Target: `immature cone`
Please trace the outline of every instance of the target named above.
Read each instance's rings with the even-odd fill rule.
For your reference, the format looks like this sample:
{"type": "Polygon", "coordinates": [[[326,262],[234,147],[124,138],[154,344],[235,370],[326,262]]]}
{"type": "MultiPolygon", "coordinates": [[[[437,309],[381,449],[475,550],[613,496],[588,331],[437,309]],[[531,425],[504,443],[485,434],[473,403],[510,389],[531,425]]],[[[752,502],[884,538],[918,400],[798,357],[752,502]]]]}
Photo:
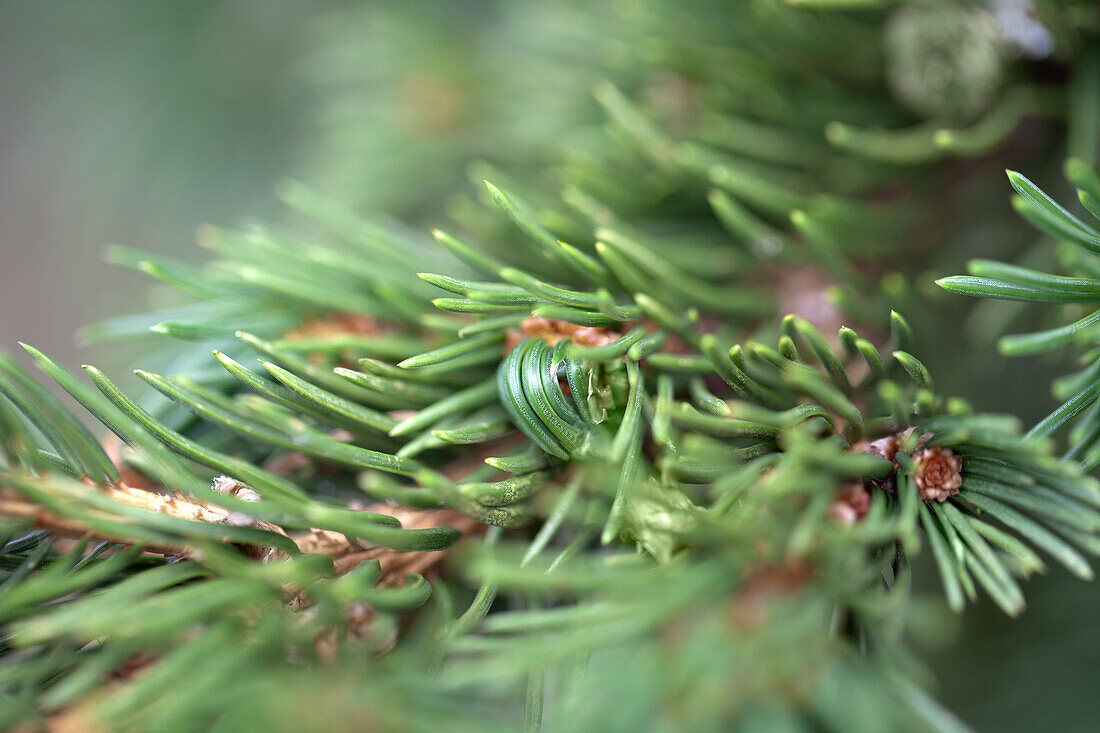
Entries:
{"type": "Polygon", "coordinates": [[[960,493],[962,460],[949,449],[940,447],[921,449],[913,457],[917,469],[915,480],[920,497],[924,502],[934,501],[944,502],[948,497],[960,493]]]}

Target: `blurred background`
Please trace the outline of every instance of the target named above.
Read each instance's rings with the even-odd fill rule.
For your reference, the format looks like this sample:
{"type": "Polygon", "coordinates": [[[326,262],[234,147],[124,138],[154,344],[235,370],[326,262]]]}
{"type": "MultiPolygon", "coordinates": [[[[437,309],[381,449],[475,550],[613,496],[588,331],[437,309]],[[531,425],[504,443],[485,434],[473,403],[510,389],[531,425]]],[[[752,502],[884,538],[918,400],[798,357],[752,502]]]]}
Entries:
{"type": "MultiPolygon", "coordinates": [[[[453,205],[452,195],[469,187],[468,164],[481,159],[530,174],[566,147],[577,124],[597,121],[600,113],[588,90],[600,79],[629,77],[636,48],[602,3],[382,2],[368,4],[329,0],[308,4],[237,0],[30,3],[0,0],[0,348],[10,352],[26,340],[70,366],[90,360],[117,374],[141,360],[142,342],[80,347],[75,332],[89,322],[142,308],[148,301],[144,278],[103,262],[104,245],[118,243],[197,262],[204,256],[193,235],[201,223],[234,224],[250,216],[278,220],[277,183],[286,175],[309,181],[363,212],[388,212],[426,227],[453,205]],[[624,45],[594,43],[593,37],[616,35],[624,45]]],[[[987,602],[970,609],[957,628],[943,629],[943,646],[926,650],[943,702],[980,730],[1095,730],[1100,711],[1092,675],[1100,665],[1100,586],[1073,582],[1055,567],[1028,587],[1029,609],[1020,621],[1008,620],[987,602]]],[[[1050,409],[1045,386],[1057,363],[1003,363],[989,342],[961,357],[954,345],[965,305],[932,299],[926,304],[941,347],[929,360],[946,390],[968,395],[978,407],[1013,412],[1031,420],[1050,409]]],[[[1043,130],[1034,130],[1006,151],[1002,165],[949,170],[967,182],[940,229],[950,230],[951,217],[983,216],[1012,223],[1001,169],[1049,156],[1048,170],[1056,170],[1062,154],[1043,130]]],[[[923,265],[914,282],[960,270],[975,253],[1020,251],[1030,239],[1029,229],[1020,224],[982,227],[923,265]]],[[[1044,169],[1035,179],[1062,192],[1044,169]]],[[[675,86],[656,86],[657,93],[677,94],[675,86]]]]}
{"type": "MultiPolygon", "coordinates": [[[[193,236],[199,223],[233,221],[245,214],[264,215],[274,211],[273,184],[289,171],[304,131],[303,113],[310,107],[301,86],[289,78],[306,39],[304,13],[260,2],[112,2],[0,3],[0,339],[8,350],[19,339],[40,345],[72,363],[76,356],[75,330],[91,321],[144,304],[143,279],[102,261],[105,244],[122,243],[187,259],[200,258],[193,236]]],[[[102,350],[91,357],[111,356],[102,350]]]]}

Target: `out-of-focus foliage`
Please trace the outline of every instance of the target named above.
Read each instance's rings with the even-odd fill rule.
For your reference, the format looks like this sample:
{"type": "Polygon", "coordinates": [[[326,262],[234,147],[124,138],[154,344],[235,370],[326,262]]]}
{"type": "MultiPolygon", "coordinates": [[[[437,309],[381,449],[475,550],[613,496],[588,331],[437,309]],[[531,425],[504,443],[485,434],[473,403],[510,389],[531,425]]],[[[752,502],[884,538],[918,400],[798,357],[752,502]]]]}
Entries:
{"type": "MultiPolygon", "coordinates": [[[[300,224],[203,229],[199,241],[215,254],[203,267],[114,247],[111,258],[183,293],[171,308],[90,327],[89,339],[158,336],[173,363],[137,374],[166,399],[148,411],[92,366],[86,382],[29,346],[39,368],[119,439],[102,446],[74,415],[12,360],[0,360],[0,509],[7,519],[0,583],[0,717],[6,725],[62,724],[162,730],[220,728],[666,730],[962,730],[965,726],[935,702],[908,642],[938,640],[951,625],[942,605],[911,593],[912,558],[925,558],[951,611],[984,597],[1012,617],[1025,610],[1021,581],[1055,563],[1089,580],[1088,554],[1100,554],[1100,488],[1093,477],[1094,366],[1055,385],[1067,404],[1028,431],[1017,418],[980,412],[936,388],[913,328],[888,306],[921,303],[893,272],[921,262],[895,244],[926,232],[957,158],[982,168],[1031,123],[1086,157],[1095,153],[1097,17],[1087,3],[1043,3],[1037,18],[1012,16],[1010,4],[797,2],[540,3],[335,7],[310,25],[313,48],[290,76],[318,91],[316,136],[303,153],[310,185],[287,181],[279,192],[300,224]],[[354,209],[386,209],[416,220],[452,218],[432,239],[382,214],[361,218],[354,209]],[[1082,414],[1064,458],[1049,435],[1082,414]],[[459,184],[470,158],[481,186],[459,184]]],[[[1015,175],[1022,216],[1076,246],[1064,255],[1083,277],[1065,278],[993,263],[945,285],[977,294],[1087,304],[1095,230],[1015,175]]],[[[1009,343],[1048,346],[1088,333],[1094,314],[1075,325],[1009,343]]],[[[1096,174],[1078,160],[1068,170],[1092,212],[1096,174]]]]}

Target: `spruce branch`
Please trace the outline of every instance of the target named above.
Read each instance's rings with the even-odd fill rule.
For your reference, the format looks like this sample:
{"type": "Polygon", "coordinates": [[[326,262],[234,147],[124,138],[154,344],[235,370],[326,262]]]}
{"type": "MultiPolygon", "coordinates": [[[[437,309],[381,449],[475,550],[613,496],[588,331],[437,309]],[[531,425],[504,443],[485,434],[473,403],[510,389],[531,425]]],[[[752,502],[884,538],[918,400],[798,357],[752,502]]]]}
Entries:
{"type": "MultiPolygon", "coordinates": [[[[1008,138],[1025,117],[1086,119],[1087,98],[1017,83],[1018,63],[989,38],[988,19],[971,5],[846,14],[781,2],[616,5],[585,54],[643,30],[651,43],[622,43],[622,72],[593,91],[603,119],[577,125],[573,154],[549,176],[523,176],[475,163],[475,193],[450,198],[455,234],[365,218],[306,184],[285,182],[279,195],[314,235],[263,225],[200,232],[212,261],[198,267],[115,248],[109,257],[187,294],[192,300],[168,311],[116,320],[86,330],[88,339],[155,335],[182,367],[146,364],[136,373],[162,400],[139,402],[94,366],[83,380],[30,347],[37,366],[127,446],[105,449],[68,408],[9,359],[0,360],[0,510],[15,524],[0,553],[5,647],[0,669],[0,719],[159,729],[186,719],[203,728],[302,722],[301,699],[309,700],[308,726],[448,729],[538,726],[544,718],[564,730],[780,727],[960,729],[914,682],[923,676],[902,642],[914,630],[910,558],[928,552],[954,612],[984,593],[1011,616],[1025,608],[1021,580],[1045,569],[1044,555],[1089,579],[1087,555],[1100,553],[1100,485],[1094,480],[1097,395],[1092,313],[1063,328],[1004,342],[1019,354],[1083,341],[1088,363],[1055,386],[1065,404],[1027,433],[1015,418],[980,413],[938,391],[909,322],[885,306],[897,293],[879,285],[883,246],[922,219],[928,199],[912,182],[946,154],[978,158],[1008,138]],[[988,65],[975,69],[946,53],[948,90],[907,88],[891,97],[881,72],[883,33],[943,46],[941,12],[962,18],[988,65]],[[1056,456],[1053,433],[1076,418],[1068,455],[1056,456]],[[22,532],[29,522],[80,541],[22,532]]],[[[1096,301],[1098,229],[1014,174],[1018,210],[1041,229],[1076,248],[1063,254],[1072,277],[981,261],[968,278],[940,281],[958,292],[1080,308],[1096,301]]],[[[418,113],[417,136],[455,135],[454,157],[514,151],[489,125],[490,146],[464,127],[468,91],[434,77],[431,95],[402,96],[418,113]]],[[[1087,13],[1045,11],[1060,52],[1074,59],[1095,31],[1087,13]]],[[[1096,173],[1077,161],[1067,168],[1087,212],[1100,212],[1096,173]]],[[[430,187],[411,179],[386,181],[387,191],[415,210],[430,187]]],[[[920,55],[887,59],[894,82],[920,80],[920,55]]],[[[451,157],[428,169],[445,182],[451,157]]],[[[534,145],[527,161],[550,156],[534,145]]]]}

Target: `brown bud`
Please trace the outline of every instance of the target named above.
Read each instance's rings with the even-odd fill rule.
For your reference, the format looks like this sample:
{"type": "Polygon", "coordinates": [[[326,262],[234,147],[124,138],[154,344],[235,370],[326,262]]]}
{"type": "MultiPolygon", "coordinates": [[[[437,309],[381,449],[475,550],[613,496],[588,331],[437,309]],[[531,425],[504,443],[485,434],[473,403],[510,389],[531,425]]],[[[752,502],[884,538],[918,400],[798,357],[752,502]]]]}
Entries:
{"type": "Polygon", "coordinates": [[[298,340],[311,339],[328,340],[350,335],[372,336],[391,332],[392,327],[368,317],[357,314],[345,313],[335,313],[311,319],[305,321],[296,328],[284,334],[283,338],[287,340],[298,340]]]}
{"type": "Polygon", "coordinates": [[[949,449],[941,447],[934,447],[920,450],[912,456],[917,468],[915,479],[920,498],[925,502],[934,501],[944,502],[948,497],[960,493],[962,460],[949,449]]]}
{"type": "Polygon", "coordinates": [[[530,337],[541,336],[555,332],[554,325],[550,320],[545,318],[531,316],[522,320],[520,328],[523,334],[530,337]]]}
{"type": "Polygon", "coordinates": [[[621,337],[620,333],[605,328],[580,326],[566,321],[549,319],[538,317],[527,317],[521,322],[519,330],[511,330],[507,332],[505,342],[505,351],[509,352],[522,341],[527,338],[541,338],[551,345],[555,345],[566,338],[581,346],[602,346],[610,343],[621,337]]]}
{"type": "Polygon", "coordinates": [[[867,444],[863,452],[885,458],[888,460],[893,461],[895,457],[898,445],[898,441],[896,436],[891,435],[871,442],[867,444]]]}
{"type": "Polygon", "coordinates": [[[843,526],[850,526],[867,515],[871,502],[871,496],[862,481],[848,481],[841,485],[828,509],[828,516],[837,524],[843,526]]]}
{"type": "Polygon", "coordinates": [[[607,345],[617,339],[619,335],[604,328],[592,327],[586,327],[577,330],[571,336],[575,343],[584,346],[590,346],[594,347],[607,345]]]}

